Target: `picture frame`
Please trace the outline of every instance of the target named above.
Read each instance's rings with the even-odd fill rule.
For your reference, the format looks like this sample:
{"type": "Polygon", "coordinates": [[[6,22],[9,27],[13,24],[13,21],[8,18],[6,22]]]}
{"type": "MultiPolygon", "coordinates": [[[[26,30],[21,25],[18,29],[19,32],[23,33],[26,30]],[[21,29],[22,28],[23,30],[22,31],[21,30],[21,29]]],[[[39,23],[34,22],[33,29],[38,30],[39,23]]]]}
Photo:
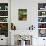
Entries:
{"type": "Polygon", "coordinates": [[[27,9],[18,9],[18,20],[21,21],[26,21],[27,19],[27,9]]]}

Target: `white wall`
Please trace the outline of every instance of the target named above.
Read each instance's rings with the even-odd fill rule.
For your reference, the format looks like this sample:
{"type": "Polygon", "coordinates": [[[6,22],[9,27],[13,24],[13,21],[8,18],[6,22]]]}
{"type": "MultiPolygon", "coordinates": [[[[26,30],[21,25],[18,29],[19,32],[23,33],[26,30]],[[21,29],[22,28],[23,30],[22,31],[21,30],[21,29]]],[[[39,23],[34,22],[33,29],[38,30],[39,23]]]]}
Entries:
{"type": "MultiPolygon", "coordinates": [[[[17,29],[16,32],[20,32],[21,29],[21,34],[23,32],[25,34],[27,33],[27,29],[29,32],[28,28],[30,26],[33,24],[35,27],[34,33],[33,34],[34,36],[38,36],[37,33],[38,35],[37,31],[38,33],[37,29],[38,25],[37,27],[37,10],[38,6],[37,8],[38,4],[37,6],[37,1],[33,0],[35,1],[29,0],[18,0],[20,1],[16,0],[11,0],[11,22],[13,22],[16,26],[17,29]],[[27,9],[27,21],[19,21],[18,18],[18,9],[21,8],[27,9]],[[24,32],[26,30],[26,33],[24,32]],[[36,33],[35,34],[35,32],[36,32],[36,33]],[[23,31],[22,31],[22,30],[23,30],[23,31]]],[[[33,44],[37,44],[37,41],[36,43],[34,42],[33,44]]],[[[15,34],[16,34],[16,33],[15,32],[15,34]]],[[[29,34],[30,34],[31,33],[29,33],[29,34]]],[[[34,41],[34,40],[33,39],[33,41],[34,41]]]]}
{"type": "MultiPolygon", "coordinates": [[[[12,14],[11,21],[12,19],[11,23],[12,21],[16,26],[17,30],[28,30],[29,26],[31,26],[32,25],[34,21],[33,20],[37,20],[37,17],[37,16],[33,14],[38,14],[36,13],[34,13],[34,9],[35,11],[36,12],[37,6],[36,8],[37,4],[36,3],[30,0],[18,0],[20,1],[16,0],[12,0],[11,3],[11,16],[12,14]],[[18,18],[18,9],[24,9],[22,8],[27,9],[27,21],[19,21],[18,18]],[[33,6],[33,4],[34,4],[34,5],[33,6]],[[35,18],[36,18],[36,19],[35,19],[35,18]]],[[[34,25],[35,25],[35,24],[34,23],[34,25]]]]}
{"type": "Polygon", "coordinates": [[[27,30],[30,25],[31,27],[32,23],[36,28],[37,30],[38,24],[37,26],[38,20],[37,16],[38,14],[38,10],[37,12],[38,8],[38,1],[40,3],[41,2],[45,3],[46,0],[11,0],[11,22],[15,23],[13,24],[16,25],[17,30],[27,30]],[[24,9],[22,8],[27,9],[27,21],[19,21],[18,18],[18,9],[24,9]]]}
{"type": "MultiPolygon", "coordinates": [[[[37,17],[38,17],[38,3],[45,3],[46,2],[46,0],[11,0],[11,22],[14,23],[14,25],[16,25],[16,28],[17,28],[16,32],[20,32],[19,30],[23,30],[23,31],[28,30],[29,31],[28,28],[30,26],[33,24],[35,26],[35,30],[33,30],[33,36],[34,37],[32,41],[33,41],[33,46],[41,46],[41,45],[39,45],[39,44],[43,44],[43,40],[41,40],[42,38],[38,38],[38,29],[37,29],[38,28],[38,18],[37,17]],[[21,8],[27,9],[27,16],[28,18],[27,18],[27,21],[20,21],[18,20],[18,10],[19,8],[21,9],[21,8]],[[38,43],[39,43],[39,44],[38,43]]],[[[23,32],[21,31],[21,32],[23,32]]]]}

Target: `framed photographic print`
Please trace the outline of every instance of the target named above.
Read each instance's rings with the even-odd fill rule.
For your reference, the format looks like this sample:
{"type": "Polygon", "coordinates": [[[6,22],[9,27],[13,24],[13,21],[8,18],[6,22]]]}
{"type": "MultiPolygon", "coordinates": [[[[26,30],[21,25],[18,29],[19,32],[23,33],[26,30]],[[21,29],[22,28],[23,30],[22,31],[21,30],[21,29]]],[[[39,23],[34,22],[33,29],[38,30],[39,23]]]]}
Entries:
{"type": "Polygon", "coordinates": [[[8,11],[0,11],[0,16],[8,16],[8,11]]]}
{"type": "Polygon", "coordinates": [[[38,6],[38,10],[42,10],[46,9],[46,3],[39,3],[38,6]]]}
{"type": "Polygon", "coordinates": [[[46,37],[46,29],[39,29],[39,37],[46,37]]]}
{"type": "Polygon", "coordinates": [[[8,23],[0,23],[0,35],[5,35],[5,37],[8,37],[8,23]]]}
{"type": "Polygon", "coordinates": [[[8,3],[0,3],[0,10],[8,10],[8,3]]]}
{"type": "Polygon", "coordinates": [[[0,22],[8,22],[8,17],[0,17],[0,22]]]}
{"type": "Polygon", "coordinates": [[[46,23],[38,23],[38,28],[46,28],[46,23]]]}
{"type": "Polygon", "coordinates": [[[26,21],[27,19],[27,9],[18,9],[18,19],[21,21],[26,21]]]}
{"type": "Polygon", "coordinates": [[[38,17],[38,22],[46,22],[46,17],[38,17]]]}

